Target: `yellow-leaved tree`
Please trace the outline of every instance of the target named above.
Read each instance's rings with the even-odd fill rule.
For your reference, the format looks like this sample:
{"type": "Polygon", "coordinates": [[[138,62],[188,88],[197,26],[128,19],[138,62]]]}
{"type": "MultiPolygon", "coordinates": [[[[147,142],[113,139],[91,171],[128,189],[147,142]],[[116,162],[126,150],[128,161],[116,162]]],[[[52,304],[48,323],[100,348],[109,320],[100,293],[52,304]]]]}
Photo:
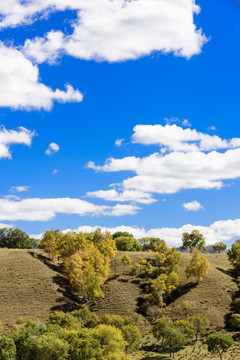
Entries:
{"type": "Polygon", "coordinates": [[[164,274],[159,275],[156,279],[152,280],[150,287],[150,291],[147,297],[150,302],[157,305],[161,307],[165,305],[165,301],[164,303],[165,298],[171,295],[172,291],[176,289],[179,285],[179,278],[177,273],[173,272],[169,274],[164,274]]]}
{"type": "Polygon", "coordinates": [[[192,257],[190,263],[187,267],[185,271],[187,278],[194,277],[197,279],[197,283],[201,282],[206,275],[208,274],[208,270],[210,266],[209,261],[201,254],[195,249],[193,250],[192,251],[192,257]]]}
{"type": "Polygon", "coordinates": [[[66,274],[69,278],[72,289],[76,294],[83,297],[86,301],[93,300],[103,297],[103,293],[101,287],[108,277],[110,269],[109,266],[106,266],[105,259],[99,250],[92,244],[92,245],[87,248],[83,251],[79,251],[74,254],[67,259],[65,263],[65,268],[66,274]]]}

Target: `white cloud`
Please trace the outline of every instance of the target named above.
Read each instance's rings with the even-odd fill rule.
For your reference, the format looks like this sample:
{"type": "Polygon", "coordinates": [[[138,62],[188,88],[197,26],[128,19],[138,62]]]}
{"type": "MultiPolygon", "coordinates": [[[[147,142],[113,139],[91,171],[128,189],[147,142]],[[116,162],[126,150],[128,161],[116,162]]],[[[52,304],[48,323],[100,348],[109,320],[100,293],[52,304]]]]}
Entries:
{"type": "Polygon", "coordinates": [[[56,170],[55,168],[52,173],[54,175],[56,175],[58,172],[57,168],[56,170]]]}
{"type": "Polygon", "coordinates": [[[134,133],[131,140],[135,143],[139,143],[143,145],[158,145],[162,147],[168,148],[169,151],[206,151],[222,149],[235,148],[240,147],[240,138],[234,138],[230,140],[221,139],[221,138],[215,135],[210,135],[199,132],[194,129],[184,129],[176,124],[163,126],[159,124],[155,125],[138,125],[134,127],[134,133]]]}
{"type": "Polygon", "coordinates": [[[16,109],[25,109],[29,110],[34,109],[41,109],[50,110],[54,101],[63,102],[82,102],[83,96],[78,90],[74,90],[70,85],[66,85],[66,92],[58,89],[54,90],[41,83],[39,79],[39,74],[38,67],[33,65],[20,51],[14,48],[4,46],[0,41],[0,61],[1,65],[0,70],[0,107],[10,107],[16,109]]]}
{"type": "Polygon", "coordinates": [[[211,126],[210,126],[206,129],[214,131],[216,130],[216,127],[213,125],[211,126]]]}
{"type": "Polygon", "coordinates": [[[0,199],[0,221],[16,221],[20,220],[27,221],[48,221],[55,217],[55,215],[59,213],[64,214],[76,214],[80,216],[85,216],[89,215],[96,216],[115,216],[134,215],[139,209],[139,207],[132,205],[124,205],[118,204],[112,207],[110,206],[100,206],[80,199],[64,198],[50,198],[46,199],[34,198],[30,198],[17,201],[18,200],[6,199],[0,199]]]}
{"type": "Polygon", "coordinates": [[[144,204],[150,204],[154,202],[156,202],[156,200],[152,198],[151,194],[145,193],[140,191],[130,190],[119,192],[113,189],[111,190],[105,190],[107,191],[102,190],[91,192],[89,192],[85,195],[88,197],[92,197],[107,200],[105,201],[124,202],[136,202],[144,204]]]}
{"type": "Polygon", "coordinates": [[[22,127],[20,127],[16,130],[7,130],[4,126],[0,126],[0,159],[2,158],[6,158],[11,159],[12,157],[9,147],[12,145],[16,144],[20,144],[30,146],[32,141],[32,139],[35,134],[35,132],[29,130],[22,127]]]}
{"type": "Polygon", "coordinates": [[[95,226],[96,227],[88,226],[80,226],[76,231],[83,232],[90,232],[94,231],[99,227],[104,231],[109,231],[113,233],[117,231],[126,231],[133,234],[135,238],[139,239],[140,238],[149,236],[150,237],[158,237],[165,240],[169,246],[173,246],[177,247],[182,245],[182,236],[183,232],[190,232],[195,229],[197,229],[205,236],[207,245],[213,244],[219,241],[227,241],[232,240],[237,237],[239,237],[240,231],[240,219],[230,220],[223,220],[217,221],[213,223],[209,226],[203,226],[187,224],[182,226],[178,228],[168,228],[166,227],[147,230],[144,227],[140,228],[137,226],[125,226],[123,225],[115,227],[107,227],[95,226]]]}
{"type": "Polygon", "coordinates": [[[183,119],[182,124],[183,127],[191,127],[192,126],[188,119],[183,119]]]}
{"type": "Polygon", "coordinates": [[[173,117],[169,118],[164,118],[165,123],[168,125],[178,124],[184,127],[190,127],[192,126],[188,119],[184,119],[182,120],[177,117],[173,117]]]}
{"type": "Polygon", "coordinates": [[[111,158],[102,166],[97,166],[92,163],[88,164],[88,167],[101,171],[110,172],[125,171],[129,170],[135,172],[136,176],[125,179],[122,184],[123,190],[136,190],[148,193],[168,194],[177,192],[184,189],[207,189],[220,188],[224,185],[223,180],[235,179],[240,177],[240,148],[229,150],[223,153],[214,151],[207,154],[200,152],[192,152],[186,153],[178,152],[174,152],[164,155],[155,153],[143,158],[129,157],[118,159],[111,158]]]}
{"type": "Polygon", "coordinates": [[[10,191],[15,192],[25,192],[29,190],[30,188],[30,186],[12,186],[10,189],[10,191]]]}
{"type": "Polygon", "coordinates": [[[46,155],[51,155],[59,151],[60,149],[59,145],[53,142],[51,142],[48,147],[46,151],[45,152],[46,155]]]}
{"type": "Polygon", "coordinates": [[[123,0],[44,0],[42,6],[40,0],[30,0],[27,5],[23,3],[21,8],[6,6],[0,12],[7,15],[0,25],[7,26],[26,21],[33,17],[34,12],[46,10],[62,10],[69,8],[78,10],[78,17],[73,24],[73,31],[72,35],[66,35],[59,31],[51,31],[42,38],[37,38],[26,41],[24,49],[25,53],[39,63],[46,61],[52,62],[63,53],[82,59],[114,62],[135,59],[155,52],[170,53],[188,58],[201,52],[203,44],[207,41],[201,29],[197,29],[194,23],[194,15],[200,13],[200,7],[196,5],[194,0],[137,0],[133,1],[123,0]]]}
{"type": "MultiPolygon", "coordinates": [[[[70,0],[29,0],[25,1],[19,0],[9,0],[5,1],[0,1],[0,12],[2,16],[0,23],[0,28],[12,27],[25,24],[29,24],[33,22],[37,19],[43,16],[43,11],[46,18],[49,12],[60,10],[64,10],[68,8],[72,8],[70,0]]],[[[80,4],[80,0],[72,0],[72,4],[80,4]]]]}
{"type": "Polygon", "coordinates": [[[197,211],[201,209],[204,209],[202,205],[198,202],[195,200],[187,203],[183,203],[182,207],[183,206],[187,211],[197,211]]]}
{"type": "Polygon", "coordinates": [[[125,139],[118,139],[115,141],[115,145],[118,147],[121,147],[124,140],[125,139]]]}
{"type": "Polygon", "coordinates": [[[3,197],[6,199],[15,200],[19,200],[22,199],[18,196],[14,195],[5,195],[3,197]]]}
{"type": "Polygon", "coordinates": [[[133,215],[134,215],[141,209],[137,206],[133,205],[117,204],[118,205],[113,206],[108,215],[115,216],[133,215]]]}
{"type": "MultiPolygon", "coordinates": [[[[149,145],[154,144],[168,148],[168,152],[159,151],[145,157],[139,157],[131,156],[118,159],[114,158],[107,159],[104,165],[100,166],[91,161],[86,166],[97,171],[111,172],[128,171],[135,173],[135,176],[125,179],[122,183],[118,185],[122,192],[129,191],[138,191],[147,194],[170,194],[186,189],[220,189],[225,185],[225,181],[240,178],[240,138],[235,138],[228,140],[222,139],[217,136],[212,136],[189,129],[184,129],[175,125],[168,125],[164,126],[158,125],[153,126],[147,125],[139,125],[134,128],[133,142],[149,145]],[[215,148],[221,150],[216,152],[215,148]]],[[[110,193],[104,194],[109,196],[110,193]]]]}

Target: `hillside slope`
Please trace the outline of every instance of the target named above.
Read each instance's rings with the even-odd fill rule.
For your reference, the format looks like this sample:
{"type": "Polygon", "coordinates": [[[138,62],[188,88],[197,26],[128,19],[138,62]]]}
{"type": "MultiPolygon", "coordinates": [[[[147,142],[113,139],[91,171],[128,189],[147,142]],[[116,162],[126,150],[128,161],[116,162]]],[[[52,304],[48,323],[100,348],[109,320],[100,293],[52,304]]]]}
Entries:
{"type": "MultiPolygon", "coordinates": [[[[46,321],[50,313],[55,310],[69,311],[79,306],[78,300],[71,295],[66,279],[58,271],[58,267],[45,258],[37,251],[37,259],[28,250],[14,250],[0,249],[0,262],[1,266],[0,285],[0,320],[9,328],[19,317],[26,317],[46,321]]],[[[190,259],[191,254],[182,254],[180,265],[180,273],[181,291],[175,294],[168,305],[163,310],[163,314],[170,316],[174,319],[182,319],[197,313],[202,313],[210,319],[210,332],[225,332],[225,318],[231,310],[232,297],[238,289],[231,274],[231,267],[225,254],[218,255],[212,254],[207,255],[211,266],[208,275],[203,282],[196,286],[193,279],[187,280],[184,273],[185,268],[190,259]]],[[[156,349],[156,343],[151,333],[150,320],[159,315],[159,311],[154,315],[156,308],[150,309],[148,320],[140,311],[141,302],[144,297],[143,288],[144,279],[129,275],[129,268],[126,267],[124,275],[121,258],[124,253],[118,252],[116,260],[112,264],[112,274],[104,286],[105,298],[91,305],[91,309],[95,311],[100,315],[106,313],[129,316],[133,316],[140,326],[144,339],[144,349],[130,356],[133,360],[156,359],[164,359],[169,358],[169,354],[159,354],[156,349]]],[[[176,359],[194,360],[218,359],[208,354],[206,345],[197,343],[188,347],[176,354],[176,359]]],[[[240,360],[240,348],[237,344],[223,359],[240,360]]],[[[154,253],[128,253],[134,263],[139,255],[152,258],[154,253]]]]}
{"type": "Polygon", "coordinates": [[[32,256],[30,252],[26,250],[0,249],[0,262],[1,266],[0,283],[0,321],[8,328],[21,317],[28,317],[34,319],[38,319],[42,321],[46,321],[51,311],[57,308],[61,308],[68,305],[71,301],[67,297],[62,294],[61,283],[61,276],[56,272],[42,262],[32,256]]]}

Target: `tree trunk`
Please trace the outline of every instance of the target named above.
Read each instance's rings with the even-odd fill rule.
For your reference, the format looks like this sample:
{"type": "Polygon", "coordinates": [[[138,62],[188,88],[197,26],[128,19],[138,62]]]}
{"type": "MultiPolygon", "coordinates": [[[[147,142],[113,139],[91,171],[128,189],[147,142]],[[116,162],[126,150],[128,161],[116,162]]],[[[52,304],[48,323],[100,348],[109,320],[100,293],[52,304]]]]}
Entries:
{"type": "Polygon", "coordinates": [[[220,360],[222,360],[222,353],[218,350],[220,358],[220,360]]]}

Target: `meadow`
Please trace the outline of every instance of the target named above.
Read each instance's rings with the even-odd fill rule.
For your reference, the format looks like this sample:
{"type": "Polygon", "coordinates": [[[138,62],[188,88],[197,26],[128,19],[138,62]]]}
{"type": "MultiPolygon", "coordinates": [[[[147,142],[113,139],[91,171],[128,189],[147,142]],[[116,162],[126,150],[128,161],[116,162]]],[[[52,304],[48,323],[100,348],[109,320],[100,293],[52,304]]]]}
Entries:
{"type": "MultiPolygon", "coordinates": [[[[112,261],[111,274],[104,286],[105,298],[89,304],[90,309],[99,315],[108,314],[113,314],[133,317],[139,326],[143,337],[143,346],[141,350],[130,355],[133,360],[148,359],[157,360],[169,358],[169,353],[163,354],[159,353],[156,341],[151,332],[151,323],[161,315],[168,315],[174,320],[186,318],[195,314],[200,313],[208,317],[210,323],[206,336],[212,333],[228,333],[235,336],[236,333],[228,332],[225,327],[226,320],[231,312],[233,299],[238,290],[238,287],[233,276],[232,268],[225,253],[219,254],[205,254],[211,264],[208,275],[198,286],[193,279],[186,279],[184,270],[190,259],[190,254],[183,253],[180,263],[180,289],[174,293],[167,306],[161,309],[153,305],[145,313],[141,307],[143,297],[144,280],[135,275],[131,276],[127,265],[123,275],[123,266],[121,262],[122,252],[118,252],[116,259],[112,261]]],[[[26,317],[44,322],[54,310],[68,311],[78,309],[81,305],[77,298],[72,295],[66,279],[61,271],[61,266],[53,263],[40,250],[34,250],[0,249],[1,272],[0,281],[0,319],[5,326],[5,331],[11,327],[19,318],[26,317]]],[[[198,341],[175,354],[175,359],[198,360],[219,358],[208,353],[206,344],[198,341]]],[[[234,346],[222,357],[227,360],[240,360],[240,347],[236,341],[234,346]]],[[[152,252],[128,252],[127,254],[136,262],[139,255],[143,257],[154,257],[152,252]]]]}

